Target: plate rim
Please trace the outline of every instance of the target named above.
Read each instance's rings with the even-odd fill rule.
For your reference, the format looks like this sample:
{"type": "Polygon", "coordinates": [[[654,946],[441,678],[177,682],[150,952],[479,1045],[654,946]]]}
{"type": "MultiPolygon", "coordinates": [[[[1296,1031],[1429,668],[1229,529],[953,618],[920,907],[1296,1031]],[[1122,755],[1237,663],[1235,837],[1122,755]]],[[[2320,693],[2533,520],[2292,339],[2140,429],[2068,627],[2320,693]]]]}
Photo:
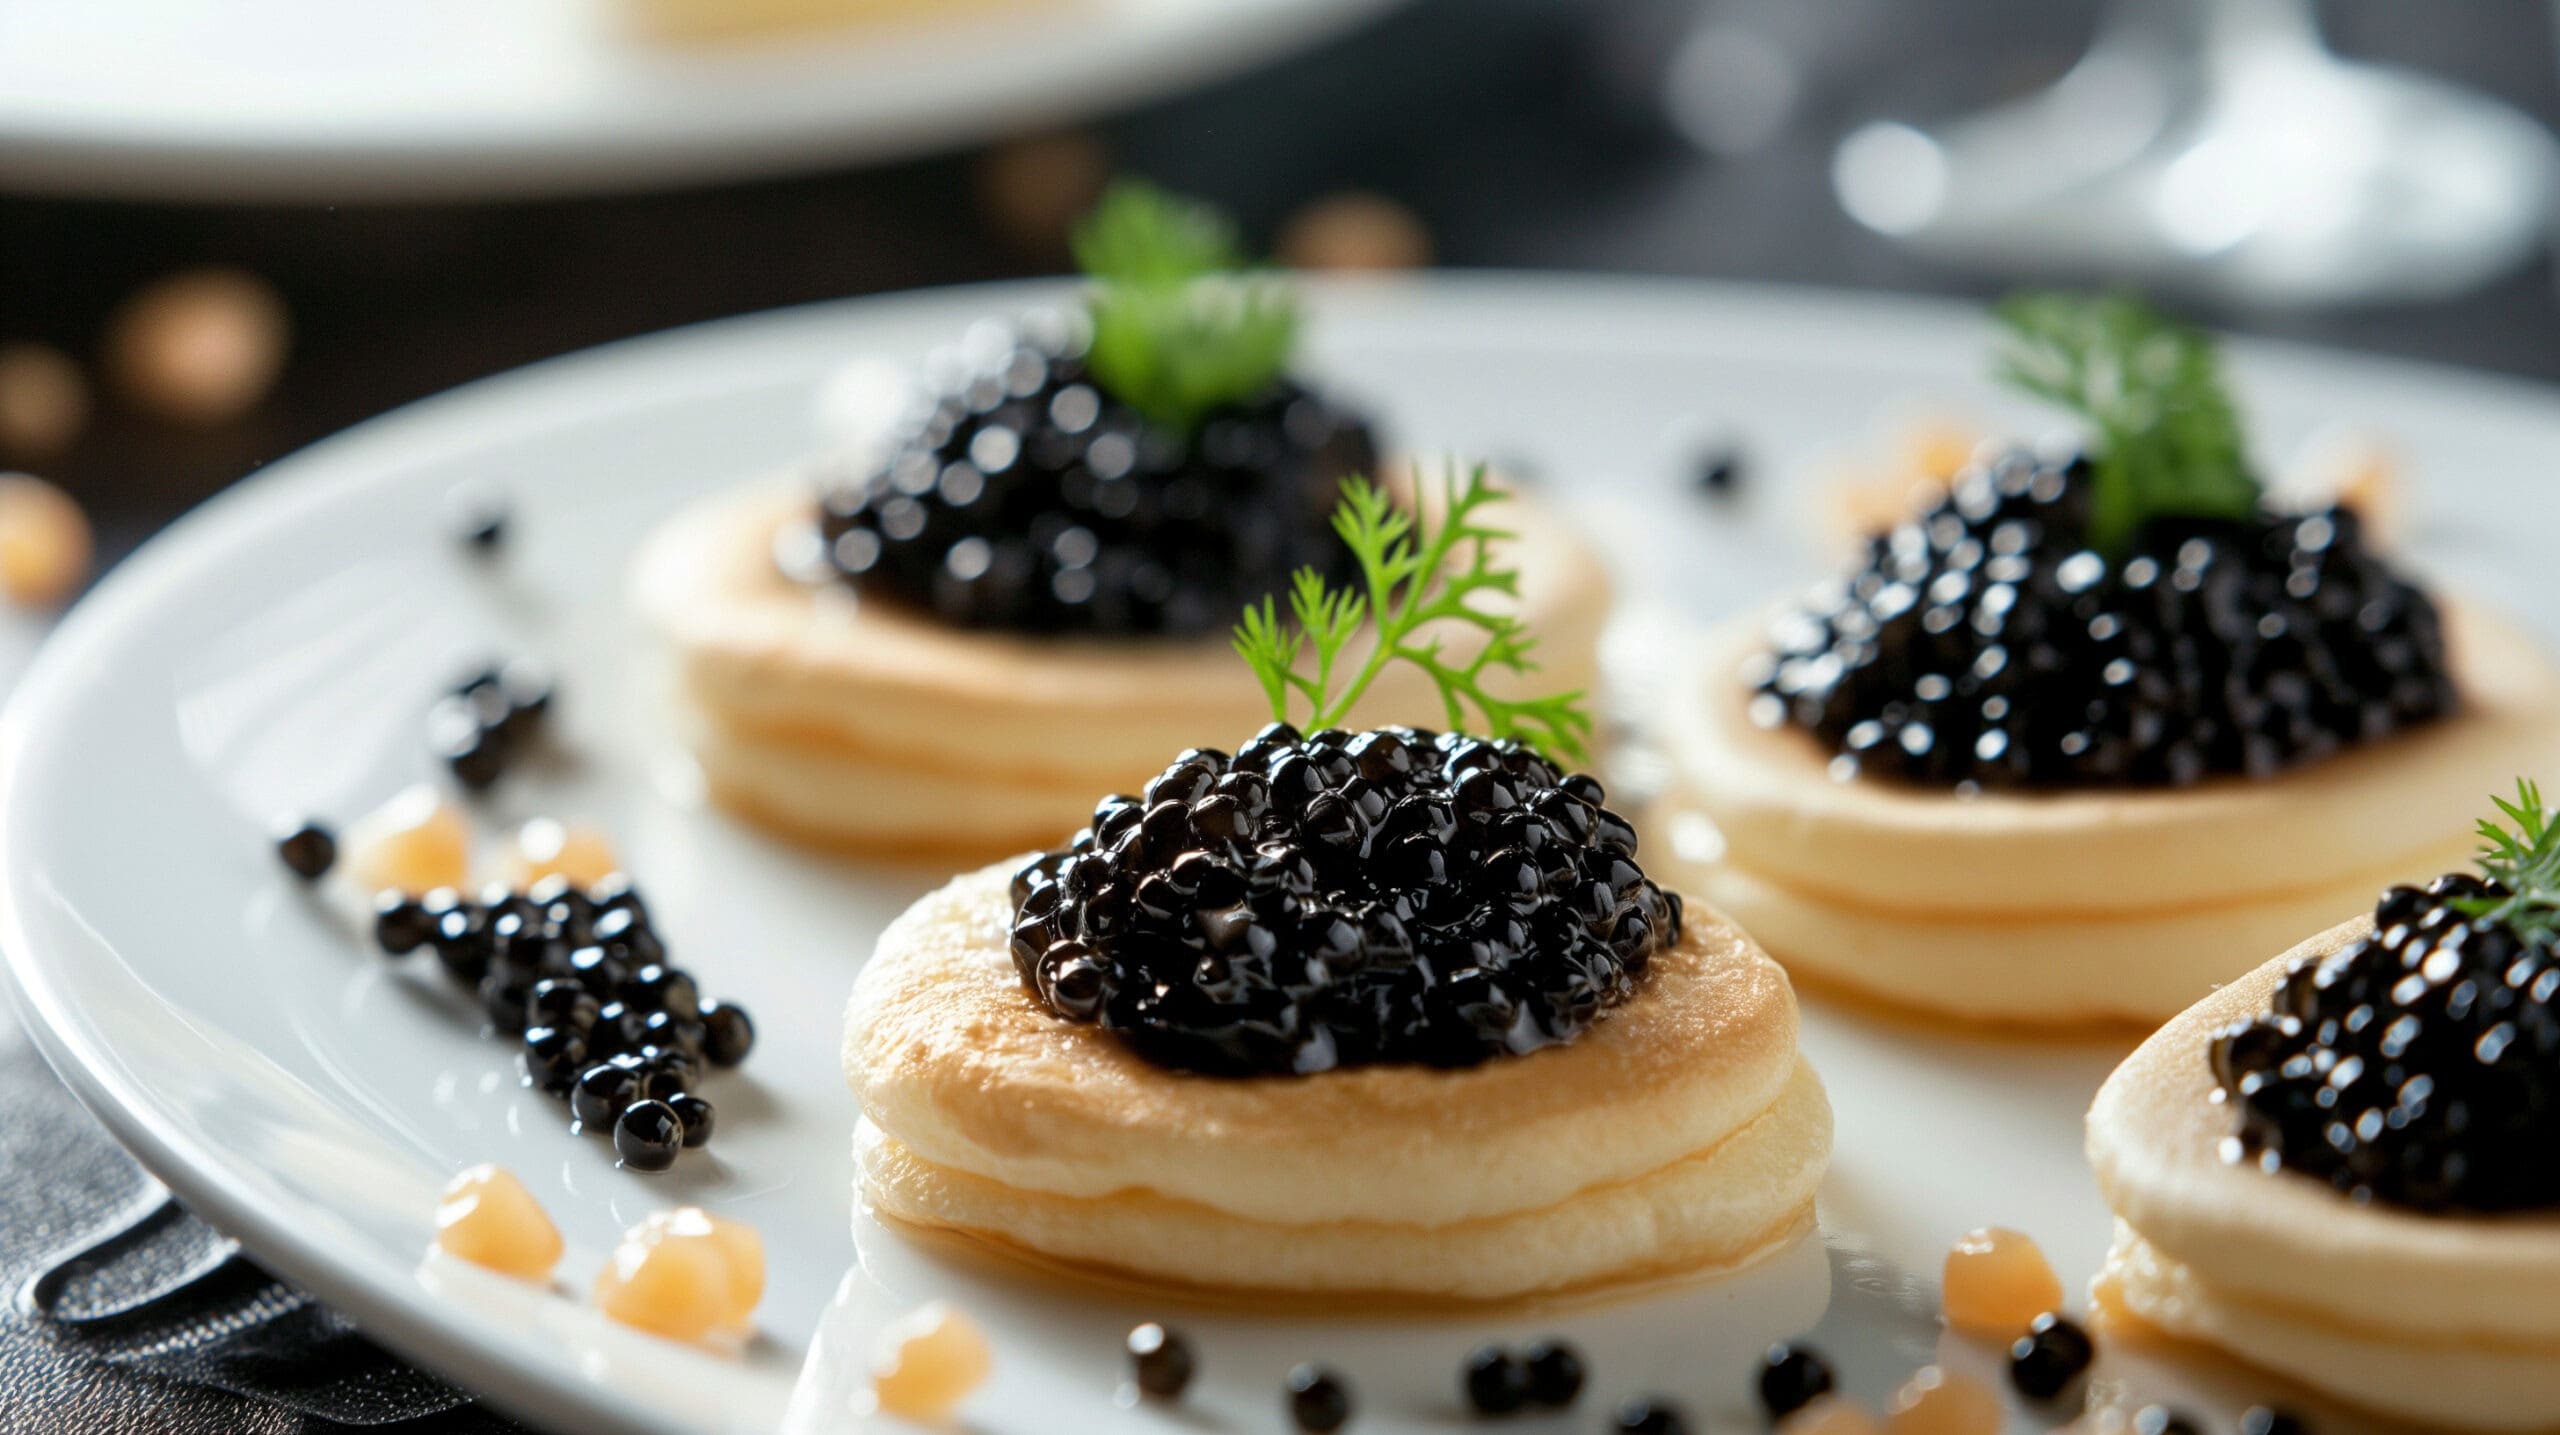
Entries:
{"type": "MultiPolygon", "coordinates": [[[[802,357],[739,369],[701,364],[704,345],[746,357],[792,333],[842,332],[848,357],[859,350],[861,329],[907,312],[1002,313],[1071,291],[1052,278],[899,291],[732,316],[584,348],[484,377],[391,409],[271,462],[199,504],[142,544],[78,603],[44,645],[0,717],[0,814],[13,814],[34,743],[96,652],[149,613],[156,598],[275,515],[382,479],[368,457],[450,428],[465,451],[492,441],[471,415],[542,401],[547,390],[579,388],[590,370],[630,370],[612,402],[634,407],[717,391],[700,376],[710,368],[742,386],[807,367],[802,357]]],[[[0,853],[0,981],[36,1049],[95,1119],[179,1198],[281,1276],[359,1322],[368,1335],[524,1419],[677,1434],[685,1429],[494,1336],[486,1323],[456,1317],[403,1270],[387,1280],[369,1252],[334,1251],[240,1189],[239,1162],[195,1140],[158,1102],[128,1081],[102,1031],[72,1004],[27,930],[24,859],[13,846],[0,853]]],[[[1981,305],[1960,299],[1789,285],[1642,276],[1468,270],[1392,280],[1306,279],[1319,347],[1327,314],[1403,306],[1444,318],[1481,305],[1515,323],[1522,309],[1633,307],[1658,316],[1792,321],[1938,347],[1959,326],[1979,326],[1981,305]]],[[[2505,410],[2538,405],[2560,424],[2560,387],[2517,376],[2277,340],[2236,338],[2229,344],[2238,368],[2302,368],[2397,385],[2411,402],[2505,410]]]]}
{"type": "MultiPolygon", "coordinates": [[[[1092,49],[1015,46],[1039,72],[1034,82],[990,96],[966,86],[949,87],[963,97],[890,109],[848,104],[733,109],[717,124],[632,123],[635,116],[668,115],[666,94],[592,104],[576,120],[524,133],[458,122],[448,108],[405,130],[368,128],[316,142],[300,120],[218,125],[107,122],[93,116],[0,106],[0,187],[68,197],[169,200],[241,205],[299,201],[412,202],[481,198],[599,195],[753,180],[935,153],[998,136],[1108,115],[1210,85],[1350,33],[1411,0],[1201,0],[1197,14],[1174,22],[1121,19],[1122,42],[1092,49]]],[[[738,87],[756,71],[811,71],[789,93],[858,92],[865,67],[897,63],[856,27],[843,33],[643,52],[627,67],[654,91],[738,87]],[[810,60],[831,50],[851,61],[819,70],[810,60]]],[[[908,45],[946,41],[949,36],[928,25],[890,36],[908,45]]],[[[963,16],[956,32],[989,21],[963,16]]]]}

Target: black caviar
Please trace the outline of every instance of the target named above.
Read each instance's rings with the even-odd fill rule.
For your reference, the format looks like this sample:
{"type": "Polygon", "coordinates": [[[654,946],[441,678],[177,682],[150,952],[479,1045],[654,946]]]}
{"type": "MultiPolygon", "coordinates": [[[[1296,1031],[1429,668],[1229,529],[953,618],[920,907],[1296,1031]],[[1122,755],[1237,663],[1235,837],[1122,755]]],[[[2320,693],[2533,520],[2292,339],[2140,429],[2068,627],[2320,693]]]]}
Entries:
{"type": "Polygon", "coordinates": [[[477,792],[492,786],[537,738],[552,705],[554,685],[547,671],[528,660],[481,668],[466,676],[430,708],[426,723],[430,748],[466,790],[477,792]]]}
{"type": "Polygon", "coordinates": [[[2037,1317],[2009,1349],[2009,1372],[2012,1385],[2031,1400],[2048,1401],[2057,1397],[2088,1369],[2096,1356],[2092,1339],[2080,1325],[2057,1313],[2049,1312],[2037,1317]]]}
{"type": "Polygon", "coordinates": [[[2152,1405],[2138,1411],[2131,1422],[2135,1435],[2202,1435],[2200,1427],[2184,1414],[2164,1406],[2152,1405]]]}
{"type": "Polygon", "coordinates": [[[2426,1211],[2503,1211],[2560,1205],[2560,1165],[2549,1157],[2560,1137],[2560,961],[2546,943],[2524,941],[2505,924],[2464,914],[2457,902],[2505,896],[2507,889],[2478,877],[2449,873],[2424,888],[2392,887],[2375,906],[2375,930],[2328,957],[2297,962],[2271,997],[2268,1011],[2216,1033],[2209,1047],[2214,1074],[2240,1122],[2228,1154],[2325,1181],[2348,1195],[2426,1211]]]}
{"type": "Polygon", "coordinates": [[[1683,1411],[1675,1404],[1657,1397],[1635,1397],[1622,1402],[1613,1413],[1610,1429],[1621,1435],[1687,1435],[1691,1427],[1683,1411]]]}
{"type": "Polygon", "coordinates": [[[325,875],[335,865],[338,849],[336,839],[330,829],[316,821],[307,819],[281,826],[275,844],[280,860],[296,875],[307,881],[315,881],[325,875]]]}
{"type": "Polygon", "coordinates": [[[1158,1323],[1148,1322],[1133,1328],[1125,1339],[1133,1380],[1143,1395],[1168,1400],[1181,1397],[1195,1374],[1195,1358],[1186,1339],[1158,1323]]]}
{"type": "Polygon", "coordinates": [[[2458,703],[2435,603],[2366,548],[2357,515],[2345,508],[2292,516],[2262,510],[2248,521],[2152,518],[2119,555],[2089,548],[2093,473],[2085,461],[2051,462],[2017,451],[1965,473],[1940,503],[1870,542],[1864,562],[1774,623],[1771,648],[1747,673],[1755,723],[1804,729],[1845,762],[1839,769],[1924,785],[1999,788],[2183,786],[2223,773],[2262,777],[2448,714],[2458,703]]]}
{"type": "Polygon", "coordinates": [[[2251,1406],[2241,1417],[2238,1428],[2241,1435],[2308,1435],[2309,1426],[2297,1417],[2288,1412],[2265,1406],[2251,1406]]]}
{"type": "Polygon", "coordinates": [[[1547,1339],[1530,1344],[1521,1355],[1527,1372],[1529,1403],[1550,1408],[1570,1405],[1578,1398],[1586,1380],[1586,1366],[1577,1348],[1561,1340],[1547,1339]]]}
{"type": "Polygon", "coordinates": [[[1479,1415],[1497,1416],[1515,1413],[1529,1403],[1528,1373],[1523,1363],[1513,1352],[1499,1345],[1485,1345],[1470,1352],[1461,1364],[1460,1389],[1469,1407],[1479,1415]]]}
{"type": "Polygon", "coordinates": [[[1352,1411],[1352,1398],[1347,1382],[1325,1367],[1312,1364],[1299,1364],[1288,1373],[1284,1385],[1288,1408],[1294,1428],[1309,1435],[1327,1435],[1342,1428],[1349,1421],[1352,1411]]]}
{"type": "Polygon", "coordinates": [[[1307,1072],[1376,1061],[1459,1066],[1571,1039],[1631,994],[1654,954],[1679,936],[1682,906],[1635,865],[1636,831],[1605,806],[1602,786],[1515,743],[1398,728],[1310,735],[1274,723],[1230,755],[1210,750],[1185,751],[1138,795],[1107,798],[1067,849],[1044,854],[1015,876],[1012,951],[1023,978],[1057,1016],[1110,1027],[1160,1063],[1218,1073],[1307,1072]]]}
{"type": "Polygon", "coordinates": [[[1780,1420],[1836,1389],[1836,1375],[1826,1358],[1808,1346],[1794,1343],[1782,1343],[1771,1346],[1761,1359],[1755,1383],[1763,1407],[1773,1421],[1780,1420]]]}
{"type": "Polygon", "coordinates": [[[696,1089],[711,1070],[738,1065],[753,1047],[752,1027],[740,1007],[701,999],[692,975],[672,965],[638,891],[618,876],[583,890],[552,876],[519,893],[495,888],[476,902],[448,889],[418,897],[387,891],[376,901],[375,939],[392,956],[430,948],[449,977],[471,992],[493,1027],[518,1039],[528,1084],[567,1101],[580,1128],[609,1133],[623,1164],[644,1172],[668,1169],[679,1150],[708,1144],[717,1113],[696,1089]]]}
{"type": "Polygon", "coordinates": [[[786,570],[835,573],[865,595],[904,604],[954,626],[1038,633],[1181,636],[1223,632],[1243,605],[1285,588],[1293,571],[1311,566],[1335,582],[1353,577],[1351,557],[1329,524],[1343,477],[1376,472],[1377,448],[1365,423],[1286,379],[1254,399],[1212,410],[1190,432],[1169,431],[1108,394],[1087,371],[1082,340],[1065,321],[1038,321],[1017,332],[962,345],[941,393],[903,425],[881,460],[827,481],[814,534],[785,535],[786,570]]]}

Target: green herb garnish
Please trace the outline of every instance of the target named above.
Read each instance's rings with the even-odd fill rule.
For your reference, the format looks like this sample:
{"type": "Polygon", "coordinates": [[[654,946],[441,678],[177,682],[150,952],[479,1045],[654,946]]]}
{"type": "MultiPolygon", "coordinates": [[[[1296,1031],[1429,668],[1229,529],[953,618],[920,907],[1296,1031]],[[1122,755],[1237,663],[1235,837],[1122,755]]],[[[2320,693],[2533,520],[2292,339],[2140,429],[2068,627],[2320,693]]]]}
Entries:
{"type": "Polygon", "coordinates": [[[1518,617],[1474,606],[1480,594],[1517,595],[1518,575],[1495,561],[1493,546],[1515,535],[1482,522],[1479,511],[1504,497],[1477,464],[1462,481],[1454,462],[1447,471],[1436,525],[1395,504],[1385,490],[1363,478],[1347,478],[1332,523],[1362,569],[1360,589],[1332,588],[1312,567],[1296,573],[1290,595],[1290,623],[1283,625],[1272,597],[1247,607],[1234,633],[1234,647],[1260,677],[1277,721],[1290,722],[1293,698],[1304,698],[1310,710],[1299,724],[1309,732],[1342,724],[1378,674],[1394,661],[1410,662],[1426,671],[1441,692],[1450,729],[1524,742],[1557,761],[1581,763],[1592,724],[1579,691],[1514,701],[1487,693],[1482,680],[1494,669],[1522,675],[1534,671],[1533,640],[1518,617]],[[1445,658],[1441,638],[1420,636],[1423,629],[1446,622],[1480,632],[1482,645],[1464,658],[1445,658]],[[1351,649],[1365,631],[1370,650],[1355,662],[1351,649]],[[1300,658],[1312,647],[1314,671],[1300,672],[1300,658]],[[1472,706],[1482,723],[1471,728],[1465,712],[1472,706]]]}
{"type": "Polygon", "coordinates": [[[1281,376],[1294,348],[1298,317],[1293,299],[1273,275],[1249,269],[1231,221],[1210,206],[1176,197],[1142,180],[1118,181],[1077,228],[1072,242],[1078,264],[1095,283],[1089,304],[1093,333],[1087,364],[1102,387],[1155,423],[1185,434],[1210,410],[1254,397],[1281,376]]]}
{"type": "Polygon", "coordinates": [[[2549,944],[2560,939],[2560,824],[2544,806],[2537,783],[2520,779],[2515,800],[2492,799],[2511,827],[2485,818],[2477,826],[2483,843],[2477,863],[2483,875],[2509,889],[2505,897],[2455,898],[2450,904],[2469,917],[2488,919],[2506,926],[2525,941],[2549,944]]]}
{"type": "Polygon", "coordinates": [[[2087,296],[2032,292],[2007,299],[1995,312],[2008,334],[1995,366],[2002,382],[2080,414],[2096,429],[2090,543],[2102,552],[2120,552],[2147,520],[2163,516],[2245,519],[2256,512],[2263,488],[2248,464],[2244,435],[2211,338],[2129,295],[2087,296]]]}

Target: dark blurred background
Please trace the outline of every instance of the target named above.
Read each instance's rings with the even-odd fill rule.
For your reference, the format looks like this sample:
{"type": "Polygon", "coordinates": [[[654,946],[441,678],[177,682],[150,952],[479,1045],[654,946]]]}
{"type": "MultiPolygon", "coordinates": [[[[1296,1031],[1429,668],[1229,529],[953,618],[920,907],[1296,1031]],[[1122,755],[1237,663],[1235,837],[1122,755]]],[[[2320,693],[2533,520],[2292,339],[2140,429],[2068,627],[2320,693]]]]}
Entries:
{"type": "MultiPolygon", "coordinates": [[[[1830,156],[1843,133],[1876,115],[1943,116],[2047,85],[2089,45],[2098,7],[2050,0],[1784,0],[1715,6],[1668,0],[1421,0],[1354,34],[1222,86],[1060,133],[858,171],[631,196],[490,203],[185,206],[0,195],[0,342],[37,340],[90,365],[116,308],[149,281],[203,264],[236,266],[274,285],[290,322],[291,348],[274,390],[238,418],[204,425],[157,420],[101,384],[91,421],[67,452],[0,460],[63,482],[91,511],[109,560],[230,480],[320,437],[401,403],[494,371],[615,338],[742,311],[861,293],[1059,270],[1062,218],[1107,168],[1139,172],[1230,205],[1260,243],[1410,248],[1414,236],[1362,207],[1306,230],[1307,206],[1349,190],[1386,197],[1418,226],[1441,265],[1635,271],[1968,294],[1999,292],[2007,276],[1942,268],[1851,222],[1831,193],[1830,156]],[[1703,15],[1719,10],[1779,37],[1803,61],[1780,96],[1682,46],[1703,15]]],[[[2305,311],[2188,301],[2190,312],[2231,327],[2560,378],[2548,259],[2452,301],[2305,311]]],[[[2395,0],[2334,0],[2319,7],[2333,49],[2407,65],[2504,99],[2546,122],[2560,111],[2550,8],[2538,0],[2472,0],[2450,7],[2395,0]]]]}

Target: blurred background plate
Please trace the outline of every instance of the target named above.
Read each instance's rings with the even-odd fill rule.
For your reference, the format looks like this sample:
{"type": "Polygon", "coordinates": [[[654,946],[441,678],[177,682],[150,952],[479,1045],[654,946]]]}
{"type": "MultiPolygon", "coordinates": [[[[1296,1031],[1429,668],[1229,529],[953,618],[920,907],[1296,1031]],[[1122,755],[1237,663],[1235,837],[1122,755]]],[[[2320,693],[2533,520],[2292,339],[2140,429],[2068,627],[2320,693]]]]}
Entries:
{"type": "Polygon", "coordinates": [[[0,189],[232,202],[556,194],[728,178],[906,155],[1116,108],[1208,81],[1338,32],[1398,0],[994,0],[874,4],[878,17],[707,41],[654,40],[638,31],[639,0],[32,0],[0,0],[0,189]]]}

